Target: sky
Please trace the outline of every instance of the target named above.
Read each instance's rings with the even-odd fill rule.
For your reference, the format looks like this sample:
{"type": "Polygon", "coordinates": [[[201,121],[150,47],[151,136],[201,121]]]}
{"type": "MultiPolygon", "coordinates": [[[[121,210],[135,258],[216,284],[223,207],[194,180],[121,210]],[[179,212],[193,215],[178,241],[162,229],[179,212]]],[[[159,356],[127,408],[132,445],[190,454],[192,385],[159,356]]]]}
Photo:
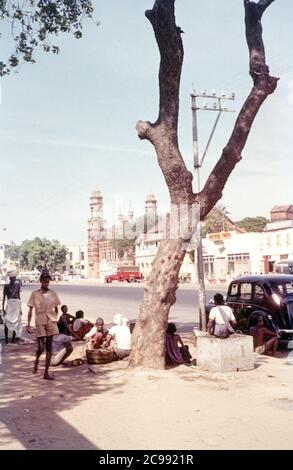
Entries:
{"type": "MultiPolygon", "coordinates": [[[[105,218],[110,226],[119,210],[127,211],[130,203],[136,215],[143,214],[146,193],[154,192],[157,197],[160,213],[169,210],[169,197],[165,182],[158,166],[154,150],[149,142],[139,140],[134,126],[139,119],[155,122],[158,112],[158,78],[159,56],[152,29],[143,12],[153,6],[153,0],[94,0],[95,19],[101,22],[97,28],[91,21],[85,21],[82,39],[76,40],[73,36],[61,35],[53,41],[61,48],[60,55],[38,52],[36,64],[24,64],[19,71],[1,79],[0,130],[1,160],[0,211],[0,238],[18,242],[38,236],[59,240],[66,245],[86,244],[90,193],[98,187],[104,196],[105,218]]],[[[272,75],[280,77],[278,88],[274,95],[270,96],[258,114],[240,162],[228,180],[221,202],[228,210],[232,219],[261,215],[268,217],[272,206],[293,203],[292,121],[293,105],[293,0],[275,0],[263,18],[264,38],[268,63],[272,75]]],[[[235,93],[236,100],[226,102],[235,112],[222,114],[214,137],[201,170],[202,185],[215,164],[232,131],[237,114],[251,88],[251,80],[248,73],[248,54],[244,31],[243,0],[176,0],[176,21],[182,29],[185,54],[181,81],[179,127],[179,145],[187,166],[192,171],[192,122],[190,97],[191,89],[235,93]]],[[[201,155],[215,119],[215,112],[198,111],[199,146],[201,155]]],[[[12,49],[10,36],[2,35],[0,60],[6,60],[12,49]]],[[[0,32],[5,27],[0,22],[0,32]]]]}

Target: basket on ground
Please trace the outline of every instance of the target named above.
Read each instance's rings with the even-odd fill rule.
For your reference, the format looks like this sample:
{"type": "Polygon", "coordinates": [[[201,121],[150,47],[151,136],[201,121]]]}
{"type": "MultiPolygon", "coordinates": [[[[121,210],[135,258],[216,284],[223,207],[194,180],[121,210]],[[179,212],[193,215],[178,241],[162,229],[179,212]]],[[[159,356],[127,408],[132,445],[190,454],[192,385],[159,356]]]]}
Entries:
{"type": "Polygon", "coordinates": [[[109,348],[105,349],[100,349],[86,350],[86,354],[87,360],[89,364],[104,364],[109,363],[113,361],[114,353],[114,352],[113,348],[109,348]]]}

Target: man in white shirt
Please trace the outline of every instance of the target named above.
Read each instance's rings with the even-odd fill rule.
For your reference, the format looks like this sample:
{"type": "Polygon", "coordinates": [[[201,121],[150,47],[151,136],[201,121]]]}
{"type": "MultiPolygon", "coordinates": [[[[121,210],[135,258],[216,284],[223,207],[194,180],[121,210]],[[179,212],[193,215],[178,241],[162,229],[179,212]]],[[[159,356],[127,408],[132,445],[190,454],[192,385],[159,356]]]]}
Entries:
{"type": "Polygon", "coordinates": [[[232,309],[228,306],[224,306],[224,299],[222,294],[216,293],[214,299],[215,307],[212,308],[209,315],[209,321],[207,326],[208,330],[208,333],[218,337],[227,337],[231,334],[235,332],[232,325],[236,325],[236,321],[232,309]]]}
{"type": "Polygon", "coordinates": [[[113,321],[115,326],[111,327],[106,338],[105,347],[109,346],[112,339],[115,341],[114,350],[117,359],[123,359],[130,355],[131,349],[131,335],[129,327],[127,325],[127,318],[122,314],[118,314],[113,317],[113,321]]]}

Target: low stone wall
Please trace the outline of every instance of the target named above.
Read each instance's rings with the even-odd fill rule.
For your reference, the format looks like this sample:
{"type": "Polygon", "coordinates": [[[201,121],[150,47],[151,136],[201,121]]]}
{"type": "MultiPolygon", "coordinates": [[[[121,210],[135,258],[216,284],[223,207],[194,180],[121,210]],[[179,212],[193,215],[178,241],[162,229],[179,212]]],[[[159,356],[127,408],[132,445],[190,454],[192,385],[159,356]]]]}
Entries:
{"type": "Polygon", "coordinates": [[[216,372],[224,372],[249,370],[254,368],[254,361],[253,340],[251,336],[235,334],[226,339],[220,339],[213,336],[197,336],[196,355],[197,366],[205,370],[216,372]]]}

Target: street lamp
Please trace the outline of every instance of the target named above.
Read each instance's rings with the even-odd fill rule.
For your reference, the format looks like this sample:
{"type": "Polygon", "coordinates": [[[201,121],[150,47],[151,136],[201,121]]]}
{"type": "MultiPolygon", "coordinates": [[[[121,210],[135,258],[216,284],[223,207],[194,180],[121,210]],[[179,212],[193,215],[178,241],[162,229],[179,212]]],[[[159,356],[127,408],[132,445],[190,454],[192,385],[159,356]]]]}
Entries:
{"type": "MultiPolygon", "coordinates": [[[[219,121],[222,112],[230,112],[233,110],[228,110],[226,104],[223,100],[235,100],[235,94],[233,93],[228,97],[224,91],[218,95],[214,89],[212,93],[208,93],[206,89],[201,93],[197,93],[194,89],[191,94],[193,133],[193,151],[194,173],[194,191],[199,194],[200,190],[200,170],[219,121]],[[217,111],[218,113],[201,159],[199,157],[198,135],[197,122],[197,110],[212,111],[217,111]],[[196,100],[198,98],[204,98],[203,106],[198,106],[196,100]],[[208,100],[213,99],[213,105],[210,105],[208,100]]],[[[203,252],[200,217],[200,205],[198,208],[199,218],[196,229],[197,249],[197,257],[194,257],[196,263],[195,268],[197,270],[198,282],[199,314],[200,329],[206,332],[206,305],[205,284],[204,273],[203,252]]]]}

